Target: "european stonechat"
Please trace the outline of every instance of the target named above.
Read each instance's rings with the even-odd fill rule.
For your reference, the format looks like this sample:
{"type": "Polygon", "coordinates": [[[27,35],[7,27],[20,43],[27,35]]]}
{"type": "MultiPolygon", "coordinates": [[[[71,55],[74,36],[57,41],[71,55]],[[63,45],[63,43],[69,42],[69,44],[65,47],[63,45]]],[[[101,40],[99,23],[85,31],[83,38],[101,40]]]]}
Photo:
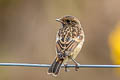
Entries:
{"type": "Polygon", "coordinates": [[[84,32],[82,27],[81,26],[80,22],[76,17],[72,16],[65,16],[63,17],[55,20],[61,23],[62,25],[62,26],[58,31],[56,37],[56,51],[57,55],[56,55],[55,59],[52,64],[49,68],[48,70],[48,74],[52,74],[53,76],[57,76],[58,73],[62,64],[66,65],[65,66],[65,71],[67,71],[67,62],[69,61],[73,61],[75,64],[76,65],[75,70],[79,69],[78,68],[78,64],[80,64],[76,62],[75,59],[80,51],[83,45],[84,41],[84,32]]]}

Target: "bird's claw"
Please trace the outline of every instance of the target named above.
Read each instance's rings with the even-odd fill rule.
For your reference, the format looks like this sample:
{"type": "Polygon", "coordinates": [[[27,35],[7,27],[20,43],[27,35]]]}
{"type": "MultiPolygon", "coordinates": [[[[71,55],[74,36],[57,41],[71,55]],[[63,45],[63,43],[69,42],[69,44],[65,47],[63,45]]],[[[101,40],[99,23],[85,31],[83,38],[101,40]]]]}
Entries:
{"type": "Polygon", "coordinates": [[[67,65],[69,64],[64,64],[65,70],[65,72],[68,72],[69,71],[67,65]]]}
{"type": "Polygon", "coordinates": [[[79,67],[78,65],[81,65],[78,63],[76,64],[75,65],[75,71],[78,71],[79,67]]]}

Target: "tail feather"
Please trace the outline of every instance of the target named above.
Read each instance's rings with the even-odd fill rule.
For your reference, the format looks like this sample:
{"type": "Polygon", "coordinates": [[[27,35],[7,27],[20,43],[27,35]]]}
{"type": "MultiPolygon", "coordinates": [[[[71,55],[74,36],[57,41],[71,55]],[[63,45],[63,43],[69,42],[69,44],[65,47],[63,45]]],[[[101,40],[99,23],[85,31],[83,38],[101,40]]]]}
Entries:
{"type": "Polygon", "coordinates": [[[59,72],[60,68],[63,62],[63,59],[55,58],[55,59],[52,64],[49,68],[48,70],[48,74],[53,74],[55,77],[59,72]]]}

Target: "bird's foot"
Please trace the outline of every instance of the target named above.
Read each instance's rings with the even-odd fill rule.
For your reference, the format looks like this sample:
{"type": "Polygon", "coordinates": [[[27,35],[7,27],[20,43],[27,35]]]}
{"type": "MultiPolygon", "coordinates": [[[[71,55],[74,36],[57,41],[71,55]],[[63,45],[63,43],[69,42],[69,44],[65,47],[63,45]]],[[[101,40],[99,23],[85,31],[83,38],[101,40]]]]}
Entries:
{"type": "Polygon", "coordinates": [[[64,64],[65,70],[65,72],[71,71],[70,70],[69,71],[67,65],[69,64],[64,64]]]}
{"type": "Polygon", "coordinates": [[[80,66],[77,66],[81,64],[77,63],[75,65],[75,71],[78,71],[79,67],[80,66]]]}

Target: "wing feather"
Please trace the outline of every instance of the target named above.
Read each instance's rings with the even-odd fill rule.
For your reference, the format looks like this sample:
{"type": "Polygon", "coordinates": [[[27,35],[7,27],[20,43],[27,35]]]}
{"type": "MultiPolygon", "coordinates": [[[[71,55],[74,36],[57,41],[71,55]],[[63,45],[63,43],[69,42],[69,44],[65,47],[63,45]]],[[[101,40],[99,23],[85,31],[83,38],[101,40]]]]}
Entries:
{"type": "MultiPolygon", "coordinates": [[[[76,47],[78,45],[79,42],[78,41],[76,41],[76,39],[71,39],[68,41],[67,42],[64,42],[61,40],[62,38],[60,38],[56,41],[56,49],[57,49],[57,53],[65,53],[65,52],[70,52],[73,51],[76,47]]],[[[64,38],[64,37],[63,37],[64,38]]]]}

